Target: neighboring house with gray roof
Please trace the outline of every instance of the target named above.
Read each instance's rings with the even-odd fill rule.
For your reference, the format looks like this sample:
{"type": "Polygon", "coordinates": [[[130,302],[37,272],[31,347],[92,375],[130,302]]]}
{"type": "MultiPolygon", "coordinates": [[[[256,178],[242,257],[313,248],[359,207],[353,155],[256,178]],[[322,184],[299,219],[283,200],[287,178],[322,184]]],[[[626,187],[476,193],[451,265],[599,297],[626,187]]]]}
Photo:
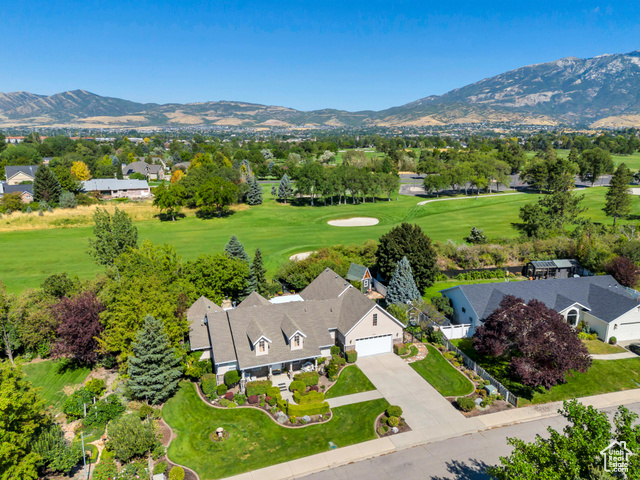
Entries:
{"type": "Polygon", "coordinates": [[[143,175],[149,180],[162,180],[165,178],[163,165],[149,164],[143,161],[135,161],[130,164],[122,166],[123,177],[129,180],[129,176],[135,173],[143,175]]]}
{"type": "Polygon", "coordinates": [[[360,282],[361,286],[363,292],[372,291],[372,277],[369,269],[365,266],[355,263],[351,263],[350,267],[346,276],[347,280],[360,282]]]}
{"type": "Polygon", "coordinates": [[[27,165],[25,166],[5,166],[5,177],[7,185],[18,185],[24,182],[33,182],[35,177],[35,173],[38,168],[38,165],[27,165]]]}
{"type": "Polygon", "coordinates": [[[200,359],[209,359],[212,351],[216,374],[221,382],[225,372],[236,369],[241,372],[243,380],[256,377],[268,377],[281,372],[294,372],[309,364],[316,366],[318,357],[330,357],[330,347],[337,345],[344,350],[356,350],[360,357],[392,352],[393,344],[402,342],[403,324],[356,289],[330,269],[327,269],[300,293],[300,300],[281,303],[272,302],[254,292],[235,308],[225,311],[202,296],[187,312],[190,329],[190,344],[192,350],[206,350],[200,359]]]}
{"type": "Polygon", "coordinates": [[[147,181],[143,180],[98,179],[91,179],[93,180],[81,181],[83,192],[91,192],[99,195],[104,198],[121,198],[140,199],[149,198],[151,195],[150,188],[147,181]]]}
{"type": "Polygon", "coordinates": [[[0,198],[6,194],[18,193],[23,203],[30,203],[34,201],[33,192],[33,184],[25,184],[11,185],[5,182],[0,182],[0,198]]]}
{"type": "Polygon", "coordinates": [[[476,328],[499,307],[500,303],[505,296],[510,295],[522,299],[526,302],[535,299],[561,314],[569,324],[575,327],[582,321],[586,322],[593,331],[597,332],[599,338],[606,342],[613,336],[619,341],[640,339],[640,305],[611,275],[513,282],[505,282],[457,286],[443,290],[442,294],[451,300],[454,311],[452,320],[458,324],[471,324],[469,336],[473,334],[476,328]]]}

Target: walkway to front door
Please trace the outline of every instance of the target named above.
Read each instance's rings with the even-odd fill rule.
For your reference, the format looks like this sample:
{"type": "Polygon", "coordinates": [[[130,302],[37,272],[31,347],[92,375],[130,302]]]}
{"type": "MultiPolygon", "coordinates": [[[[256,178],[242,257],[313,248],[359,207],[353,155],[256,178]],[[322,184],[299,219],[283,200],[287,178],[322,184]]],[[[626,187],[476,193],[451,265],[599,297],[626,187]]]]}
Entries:
{"type": "Polygon", "coordinates": [[[403,410],[403,416],[411,428],[414,430],[461,420],[465,417],[451,405],[445,398],[398,356],[394,353],[358,358],[357,365],[371,381],[379,392],[393,405],[399,405],[403,410]]]}

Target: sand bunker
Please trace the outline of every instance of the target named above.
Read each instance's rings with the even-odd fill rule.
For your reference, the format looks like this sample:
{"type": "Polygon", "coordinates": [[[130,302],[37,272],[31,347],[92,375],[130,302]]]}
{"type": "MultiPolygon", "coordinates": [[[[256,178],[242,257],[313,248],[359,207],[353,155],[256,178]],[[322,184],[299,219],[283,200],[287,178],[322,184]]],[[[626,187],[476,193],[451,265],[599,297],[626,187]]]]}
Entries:
{"type": "Polygon", "coordinates": [[[378,218],[368,217],[354,217],[354,218],[334,220],[328,221],[329,225],[341,227],[349,227],[372,226],[378,224],[379,222],[378,218]]]}
{"type": "Polygon", "coordinates": [[[289,257],[289,260],[296,261],[300,261],[304,260],[310,256],[312,254],[317,252],[313,251],[306,251],[308,252],[303,252],[296,254],[293,255],[289,257]]]}

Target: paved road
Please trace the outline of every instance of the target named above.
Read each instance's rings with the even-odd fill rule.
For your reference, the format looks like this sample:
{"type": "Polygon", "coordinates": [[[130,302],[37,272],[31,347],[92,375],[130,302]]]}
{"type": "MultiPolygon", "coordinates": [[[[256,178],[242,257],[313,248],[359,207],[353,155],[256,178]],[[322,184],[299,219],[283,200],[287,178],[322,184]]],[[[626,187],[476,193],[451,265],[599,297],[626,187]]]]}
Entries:
{"type": "Polygon", "coordinates": [[[381,394],[393,405],[399,405],[403,410],[403,416],[412,429],[418,430],[452,422],[463,420],[464,416],[457,410],[412,368],[397,355],[390,353],[388,354],[359,358],[357,364],[362,371],[370,380],[381,394]]]}
{"type": "MultiPolygon", "coordinates": [[[[548,426],[560,431],[566,423],[560,416],[546,419],[485,431],[424,445],[335,468],[311,475],[303,477],[308,480],[419,480],[477,480],[490,478],[484,473],[488,465],[498,464],[500,456],[508,455],[511,449],[506,443],[506,437],[517,437],[531,442],[537,434],[545,435],[548,426]]],[[[626,405],[630,410],[640,413],[640,403],[626,405]]],[[[602,409],[612,416],[615,408],[602,409]]]]}

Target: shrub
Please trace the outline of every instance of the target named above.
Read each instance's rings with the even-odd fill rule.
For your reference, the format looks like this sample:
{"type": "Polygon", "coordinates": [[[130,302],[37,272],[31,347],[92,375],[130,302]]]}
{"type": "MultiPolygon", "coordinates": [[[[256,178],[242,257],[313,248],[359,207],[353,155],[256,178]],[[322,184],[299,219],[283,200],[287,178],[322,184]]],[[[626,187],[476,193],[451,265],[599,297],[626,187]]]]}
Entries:
{"type": "Polygon", "coordinates": [[[318,385],[313,385],[309,387],[309,390],[312,391],[318,392],[320,390],[318,385]]]}
{"type": "Polygon", "coordinates": [[[247,402],[252,405],[258,404],[260,401],[260,397],[257,395],[251,395],[247,397],[247,402]]]}
{"type": "Polygon", "coordinates": [[[399,424],[399,418],[395,416],[390,416],[387,421],[387,424],[391,427],[397,427],[399,424]]]}
{"type": "Polygon", "coordinates": [[[384,425],[381,425],[377,430],[378,435],[382,436],[386,434],[388,431],[388,427],[384,425]]]}
{"type": "Polygon", "coordinates": [[[328,402],[319,403],[315,403],[306,405],[296,405],[291,402],[288,406],[288,413],[287,410],[287,402],[281,399],[277,401],[278,407],[283,411],[289,415],[294,415],[300,417],[307,415],[311,416],[312,415],[329,413],[330,409],[328,402]]]}
{"type": "Polygon", "coordinates": [[[407,346],[404,344],[394,344],[393,349],[395,354],[398,355],[405,355],[407,352],[407,346]]]}
{"type": "Polygon", "coordinates": [[[235,396],[233,392],[228,391],[224,396],[224,398],[230,401],[234,399],[234,395],[235,396]]]}
{"type": "Polygon", "coordinates": [[[346,361],[349,363],[355,363],[357,360],[357,351],[353,350],[349,351],[347,351],[346,356],[346,361]]]}
{"type": "Polygon", "coordinates": [[[154,409],[148,405],[144,404],[140,407],[138,414],[141,419],[145,419],[148,417],[153,415],[154,411],[154,409]]]}
{"type": "Polygon", "coordinates": [[[246,399],[247,397],[243,394],[239,393],[234,396],[234,401],[240,406],[244,405],[246,403],[246,399]]]}
{"type": "Polygon", "coordinates": [[[60,195],[59,202],[59,207],[67,209],[72,209],[77,207],[77,201],[75,196],[72,192],[65,191],[60,195]]]}
{"type": "Polygon", "coordinates": [[[330,348],[330,352],[332,356],[335,355],[340,355],[341,351],[341,350],[339,346],[333,346],[330,348]]]}
{"type": "Polygon", "coordinates": [[[305,395],[303,395],[299,392],[295,391],[293,395],[293,400],[299,405],[303,405],[315,403],[320,403],[324,401],[324,393],[319,392],[311,391],[305,395]]]}
{"type": "Polygon", "coordinates": [[[387,409],[386,412],[389,417],[401,417],[403,413],[402,407],[394,405],[390,405],[387,409]]]}
{"type": "Polygon", "coordinates": [[[154,475],[159,474],[164,474],[167,470],[168,466],[166,462],[165,461],[161,461],[154,466],[153,473],[154,475]]]}
{"type": "Polygon", "coordinates": [[[160,444],[153,449],[152,453],[152,457],[154,460],[158,460],[160,458],[164,457],[166,454],[166,449],[167,448],[160,444]]]}
{"type": "Polygon", "coordinates": [[[272,382],[269,380],[262,380],[260,381],[254,381],[246,383],[246,392],[248,396],[259,395],[265,395],[270,387],[272,387],[272,382]]]}
{"type": "Polygon", "coordinates": [[[617,343],[617,338],[613,336],[609,338],[609,344],[614,345],[617,343]]]}
{"type": "Polygon", "coordinates": [[[122,462],[128,462],[130,459],[144,455],[151,451],[159,444],[153,423],[149,421],[142,422],[137,416],[131,415],[127,415],[109,424],[107,448],[114,452],[116,458],[122,462]]]}
{"type": "Polygon", "coordinates": [[[474,400],[470,397],[458,397],[456,401],[456,402],[458,406],[462,411],[469,412],[475,409],[476,405],[474,400]]]}
{"type": "Polygon", "coordinates": [[[227,386],[225,384],[221,384],[217,386],[216,391],[218,396],[222,396],[226,394],[228,389],[227,390],[227,386]]]}
{"type": "Polygon", "coordinates": [[[224,374],[224,383],[227,387],[231,387],[236,384],[240,381],[240,375],[238,371],[236,370],[232,370],[227,372],[224,374]]]}
{"type": "Polygon", "coordinates": [[[237,404],[234,402],[225,398],[221,398],[219,401],[219,402],[222,407],[231,408],[237,407],[237,404]]]}
{"type": "Polygon", "coordinates": [[[266,397],[265,401],[266,401],[268,405],[272,407],[276,405],[278,399],[270,397],[266,397]]]}
{"type": "Polygon", "coordinates": [[[306,386],[310,386],[317,385],[319,381],[319,374],[314,371],[312,372],[307,372],[296,374],[294,377],[294,381],[300,381],[304,382],[306,386]]]}
{"type": "Polygon", "coordinates": [[[327,365],[326,370],[327,377],[331,380],[335,380],[337,376],[339,369],[339,365],[332,361],[327,365]]]}
{"type": "Polygon", "coordinates": [[[297,418],[296,420],[296,416],[290,416],[290,421],[292,424],[296,424],[297,418]]]}
{"type": "Polygon", "coordinates": [[[114,460],[112,459],[101,458],[101,460],[99,464],[95,466],[92,477],[95,480],[110,480],[117,477],[118,470],[114,460]]]}
{"type": "Polygon", "coordinates": [[[74,420],[80,418],[84,415],[84,404],[91,405],[93,396],[86,388],[81,388],[70,395],[65,401],[63,405],[63,412],[70,420],[74,420]]]}
{"type": "Polygon", "coordinates": [[[296,391],[300,392],[304,392],[306,389],[306,385],[303,381],[297,380],[295,380],[290,384],[289,389],[292,392],[296,392],[296,391]]]}
{"type": "Polygon", "coordinates": [[[184,480],[185,474],[185,472],[183,468],[178,466],[173,466],[169,473],[169,480],[184,480]]]}
{"type": "Polygon", "coordinates": [[[105,380],[97,378],[93,378],[85,384],[85,388],[90,392],[96,396],[100,396],[102,392],[106,389],[105,380]]]}
{"type": "Polygon", "coordinates": [[[281,397],[281,393],[279,388],[277,387],[271,387],[267,389],[266,396],[274,398],[279,398],[281,397]]]}
{"type": "Polygon", "coordinates": [[[202,391],[207,398],[212,399],[217,398],[217,385],[216,376],[213,374],[206,374],[201,377],[201,387],[202,391]]]}

